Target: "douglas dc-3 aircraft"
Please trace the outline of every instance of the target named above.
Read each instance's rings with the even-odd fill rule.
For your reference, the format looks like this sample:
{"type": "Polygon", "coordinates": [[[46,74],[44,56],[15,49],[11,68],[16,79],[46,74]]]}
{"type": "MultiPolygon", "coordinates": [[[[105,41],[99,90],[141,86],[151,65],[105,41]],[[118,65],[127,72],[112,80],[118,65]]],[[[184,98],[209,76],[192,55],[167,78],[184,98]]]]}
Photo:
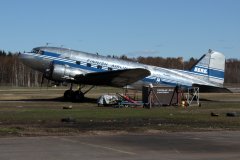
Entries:
{"type": "Polygon", "coordinates": [[[201,92],[228,92],[227,88],[223,88],[225,64],[225,57],[222,53],[210,50],[200,58],[198,62],[189,70],[185,70],[169,69],[148,65],[103,56],[64,48],[45,46],[47,47],[39,47],[35,48],[30,52],[20,54],[19,56],[23,63],[34,69],[43,73],[43,78],[54,81],[57,83],[70,83],[71,85],[70,89],[64,92],[64,98],[71,99],[82,100],[85,93],[81,92],[81,88],[76,91],[72,90],[72,84],[103,85],[122,87],[129,86],[135,88],[140,88],[144,85],[162,85],[179,86],[183,88],[199,87],[201,92]]]}

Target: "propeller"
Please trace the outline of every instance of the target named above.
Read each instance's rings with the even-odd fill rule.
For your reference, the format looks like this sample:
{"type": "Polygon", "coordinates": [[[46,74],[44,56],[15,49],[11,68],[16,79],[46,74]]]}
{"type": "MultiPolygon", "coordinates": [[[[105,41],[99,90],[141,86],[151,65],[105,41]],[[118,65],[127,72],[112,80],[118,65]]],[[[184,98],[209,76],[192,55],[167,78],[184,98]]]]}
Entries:
{"type": "Polygon", "coordinates": [[[40,86],[42,89],[43,82],[44,84],[45,74],[43,72],[41,80],[41,84],[40,86]]]}
{"type": "Polygon", "coordinates": [[[45,73],[42,74],[42,75],[40,87],[42,88],[44,81],[45,77],[47,80],[47,88],[48,88],[51,80],[46,77],[45,73]]]}
{"type": "Polygon", "coordinates": [[[52,61],[49,66],[42,75],[41,82],[41,88],[44,82],[44,79],[47,79],[47,88],[48,88],[52,78],[52,74],[54,65],[54,62],[52,61]]]}
{"type": "Polygon", "coordinates": [[[48,78],[47,85],[47,89],[48,89],[50,81],[48,78]]]}

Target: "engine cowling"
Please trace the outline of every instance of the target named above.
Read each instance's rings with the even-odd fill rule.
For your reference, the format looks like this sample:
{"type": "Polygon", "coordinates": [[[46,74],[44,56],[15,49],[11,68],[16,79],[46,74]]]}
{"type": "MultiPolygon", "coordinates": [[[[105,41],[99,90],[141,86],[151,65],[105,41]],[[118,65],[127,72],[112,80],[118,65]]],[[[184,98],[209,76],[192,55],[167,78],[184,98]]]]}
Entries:
{"type": "Polygon", "coordinates": [[[47,69],[45,76],[46,74],[46,78],[56,81],[63,81],[70,80],[74,80],[74,76],[79,75],[87,73],[82,70],[77,68],[74,68],[67,65],[56,64],[52,64],[48,70],[47,69]]]}

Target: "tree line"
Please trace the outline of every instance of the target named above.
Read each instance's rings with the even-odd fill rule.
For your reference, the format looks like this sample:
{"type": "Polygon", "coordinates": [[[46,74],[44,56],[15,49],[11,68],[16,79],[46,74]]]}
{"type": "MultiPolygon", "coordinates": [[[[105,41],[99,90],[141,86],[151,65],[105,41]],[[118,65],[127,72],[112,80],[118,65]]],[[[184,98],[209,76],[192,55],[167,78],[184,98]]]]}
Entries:
{"type": "MultiPolygon", "coordinates": [[[[18,59],[18,54],[20,53],[5,52],[4,50],[0,50],[0,86],[4,86],[27,87],[39,87],[41,84],[42,74],[26,66],[18,59]]],[[[108,56],[111,57],[132,61],[147,64],[161,67],[177,69],[181,69],[188,70],[196,63],[198,59],[192,58],[186,61],[184,61],[182,57],[173,58],[167,57],[169,58],[157,57],[145,57],[129,58],[125,55],[121,55],[123,56],[108,56]]],[[[226,60],[225,73],[225,83],[240,83],[240,60],[236,59],[228,59],[226,60]]]]}
{"type": "Polygon", "coordinates": [[[0,51],[0,86],[12,86],[19,87],[26,86],[28,87],[39,86],[41,82],[41,73],[38,72],[26,66],[19,60],[18,55],[20,53],[14,53],[10,52],[6,53],[4,50],[0,51]]]}

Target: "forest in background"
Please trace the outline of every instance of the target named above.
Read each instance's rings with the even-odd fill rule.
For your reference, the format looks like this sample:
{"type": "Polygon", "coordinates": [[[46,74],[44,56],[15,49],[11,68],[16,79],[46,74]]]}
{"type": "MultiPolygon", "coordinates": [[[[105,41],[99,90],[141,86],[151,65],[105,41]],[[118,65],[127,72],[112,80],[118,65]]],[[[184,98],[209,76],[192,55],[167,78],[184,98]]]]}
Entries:
{"type": "MultiPolygon", "coordinates": [[[[18,54],[20,53],[5,52],[4,50],[0,50],[0,86],[4,86],[25,87],[39,87],[41,84],[41,80],[42,74],[26,66],[18,59],[18,54]]],[[[167,57],[169,58],[157,57],[145,57],[129,58],[125,55],[121,55],[123,56],[107,56],[110,57],[118,58],[122,59],[141,63],[152,65],[160,67],[189,70],[192,66],[192,65],[196,63],[198,59],[192,58],[184,62],[182,57],[173,58],[167,57]]],[[[240,60],[236,59],[227,59],[226,61],[225,72],[225,83],[240,83],[240,60]]]]}

